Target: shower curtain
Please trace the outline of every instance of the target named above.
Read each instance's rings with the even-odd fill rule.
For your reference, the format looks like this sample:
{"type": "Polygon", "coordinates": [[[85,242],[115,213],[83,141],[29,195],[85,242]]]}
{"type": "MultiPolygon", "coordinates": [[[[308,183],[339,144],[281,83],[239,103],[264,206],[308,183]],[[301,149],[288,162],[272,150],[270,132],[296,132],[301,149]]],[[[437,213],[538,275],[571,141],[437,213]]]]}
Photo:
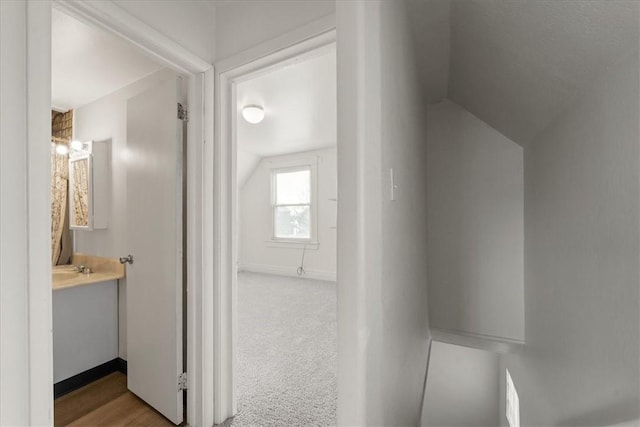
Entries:
{"type": "Polygon", "coordinates": [[[68,218],[65,225],[65,219],[67,216],[68,170],[68,159],[67,155],[56,154],[55,147],[51,147],[51,190],[52,194],[51,203],[51,235],[52,265],[56,265],[61,262],[66,263],[68,256],[63,260],[61,256],[63,247],[63,234],[68,228],[68,218]]]}
{"type": "MultiPolygon", "coordinates": [[[[69,226],[68,201],[68,155],[58,155],[55,150],[55,144],[51,143],[51,243],[52,265],[68,264],[72,251],[72,241],[69,226]]],[[[73,132],[73,109],[64,113],[52,111],[52,139],[60,143],[67,143],[72,140],[73,132]]]]}

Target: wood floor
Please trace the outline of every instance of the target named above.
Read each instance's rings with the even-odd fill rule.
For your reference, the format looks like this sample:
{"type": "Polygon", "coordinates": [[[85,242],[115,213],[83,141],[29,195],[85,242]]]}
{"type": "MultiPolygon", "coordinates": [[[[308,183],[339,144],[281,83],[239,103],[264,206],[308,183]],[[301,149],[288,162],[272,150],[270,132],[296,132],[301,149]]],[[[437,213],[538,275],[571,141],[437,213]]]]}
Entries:
{"type": "Polygon", "coordinates": [[[173,426],[172,423],[132,393],[127,390],[126,381],[126,376],[121,373],[116,372],[55,400],[54,405],[54,426],[173,426]]]}

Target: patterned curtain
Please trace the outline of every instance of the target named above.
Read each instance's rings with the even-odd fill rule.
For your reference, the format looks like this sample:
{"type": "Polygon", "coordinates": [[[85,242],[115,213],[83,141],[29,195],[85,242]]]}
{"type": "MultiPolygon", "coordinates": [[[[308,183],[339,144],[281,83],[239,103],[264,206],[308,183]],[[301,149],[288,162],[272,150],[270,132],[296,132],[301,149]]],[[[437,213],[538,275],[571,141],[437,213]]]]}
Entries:
{"type": "MultiPolygon", "coordinates": [[[[67,264],[71,256],[72,250],[71,244],[72,240],[69,228],[68,199],[67,200],[68,188],[68,155],[60,155],[55,152],[54,143],[51,146],[51,190],[52,194],[51,203],[51,233],[52,265],[63,264],[67,264]]],[[[52,136],[59,140],[68,142],[72,140],[73,118],[73,109],[65,113],[61,113],[52,111],[52,136]]]]}
{"type": "Polygon", "coordinates": [[[73,174],[73,191],[74,199],[72,204],[73,208],[74,225],[83,226],[88,226],[89,222],[88,175],[89,171],[88,166],[88,159],[81,159],[73,162],[71,174],[73,174]]]}
{"type": "Polygon", "coordinates": [[[51,203],[51,225],[52,265],[57,265],[61,254],[62,244],[62,237],[65,226],[65,217],[67,214],[68,172],[68,156],[56,154],[55,147],[51,148],[51,190],[52,194],[51,203]]]}

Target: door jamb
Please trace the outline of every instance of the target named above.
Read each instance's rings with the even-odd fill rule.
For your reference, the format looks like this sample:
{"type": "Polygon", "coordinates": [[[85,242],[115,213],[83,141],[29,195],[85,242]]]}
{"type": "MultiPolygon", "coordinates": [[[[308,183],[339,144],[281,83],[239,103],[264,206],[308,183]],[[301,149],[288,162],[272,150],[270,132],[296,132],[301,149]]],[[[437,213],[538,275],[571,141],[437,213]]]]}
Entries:
{"type": "MultiPolygon", "coordinates": [[[[188,281],[187,346],[187,361],[189,381],[189,392],[187,396],[187,419],[190,425],[213,425],[213,419],[213,358],[212,285],[202,273],[206,263],[203,257],[205,247],[213,247],[212,234],[205,232],[211,229],[212,219],[204,215],[207,196],[202,192],[206,189],[204,165],[212,161],[203,157],[212,151],[207,149],[206,141],[213,141],[213,125],[214,71],[212,65],[122,9],[111,1],[93,2],[80,2],[69,0],[55,0],[41,3],[42,7],[57,7],[86,23],[99,27],[133,44],[168,67],[188,77],[188,92],[190,108],[190,119],[188,126],[187,156],[189,167],[187,171],[187,245],[189,256],[187,260],[188,281]]],[[[40,329],[51,331],[51,320],[49,316],[38,331],[30,331],[30,339],[34,347],[43,350],[31,355],[29,363],[29,371],[33,376],[39,372],[50,372],[51,367],[52,343],[50,337],[39,333],[40,329]]],[[[46,384],[47,390],[39,390],[45,386],[44,381],[39,381],[31,394],[40,396],[47,392],[51,397],[46,405],[43,399],[32,401],[30,409],[32,419],[42,419],[45,412],[52,424],[52,399],[51,384],[46,384]]],[[[28,65],[27,87],[40,87],[42,83],[50,81],[51,64],[41,63],[36,66],[28,65]]],[[[48,300],[49,314],[51,309],[50,289],[39,287],[32,290],[33,294],[29,299],[29,313],[43,312],[41,305],[48,300]]],[[[30,47],[34,57],[51,58],[51,33],[49,24],[40,27],[48,30],[48,34],[44,34],[30,47]]],[[[37,176],[38,180],[30,190],[29,199],[48,200],[49,185],[43,181],[50,176],[46,170],[37,176]]],[[[29,227],[40,232],[30,238],[46,240],[49,232],[40,226],[42,220],[41,216],[29,216],[29,227]]],[[[30,7],[27,12],[29,22],[45,24],[50,15],[44,16],[41,8],[30,7]]],[[[50,94],[38,90],[36,99],[30,99],[36,107],[43,106],[50,110],[50,94]]],[[[29,115],[29,127],[44,127],[44,114],[29,115]]],[[[35,262],[29,266],[29,273],[38,276],[48,267],[35,262]]],[[[29,157],[28,170],[42,169],[38,159],[29,157]]]]}
{"type": "Polygon", "coordinates": [[[215,252],[205,252],[205,259],[210,254],[214,261],[212,268],[205,271],[205,275],[211,274],[214,285],[215,304],[214,335],[215,408],[214,422],[220,424],[237,413],[237,403],[235,393],[235,352],[237,341],[237,222],[236,218],[237,208],[236,157],[237,151],[234,115],[235,105],[233,82],[251,74],[258,73],[266,68],[325,46],[336,43],[336,17],[332,14],[316,21],[215,64],[216,130],[213,155],[206,155],[205,171],[214,171],[215,176],[208,178],[205,185],[214,183],[212,192],[204,191],[214,195],[212,216],[216,219],[214,226],[214,240],[217,244],[215,252]]]}

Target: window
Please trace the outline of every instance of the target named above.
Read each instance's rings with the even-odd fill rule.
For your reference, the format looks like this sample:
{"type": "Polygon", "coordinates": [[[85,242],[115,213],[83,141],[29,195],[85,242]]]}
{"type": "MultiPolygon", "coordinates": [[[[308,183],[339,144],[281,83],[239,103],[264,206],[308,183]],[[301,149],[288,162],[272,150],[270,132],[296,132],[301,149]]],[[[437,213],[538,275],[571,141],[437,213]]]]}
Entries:
{"type": "Polygon", "coordinates": [[[520,427],[519,400],[518,394],[509,371],[507,368],[506,373],[506,416],[510,427],[520,427]]]}
{"type": "Polygon", "coordinates": [[[312,170],[310,165],[278,169],[273,169],[272,176],[273,236],[274,240],[311,241],[314,233],[312,209],[312,170]]]}

